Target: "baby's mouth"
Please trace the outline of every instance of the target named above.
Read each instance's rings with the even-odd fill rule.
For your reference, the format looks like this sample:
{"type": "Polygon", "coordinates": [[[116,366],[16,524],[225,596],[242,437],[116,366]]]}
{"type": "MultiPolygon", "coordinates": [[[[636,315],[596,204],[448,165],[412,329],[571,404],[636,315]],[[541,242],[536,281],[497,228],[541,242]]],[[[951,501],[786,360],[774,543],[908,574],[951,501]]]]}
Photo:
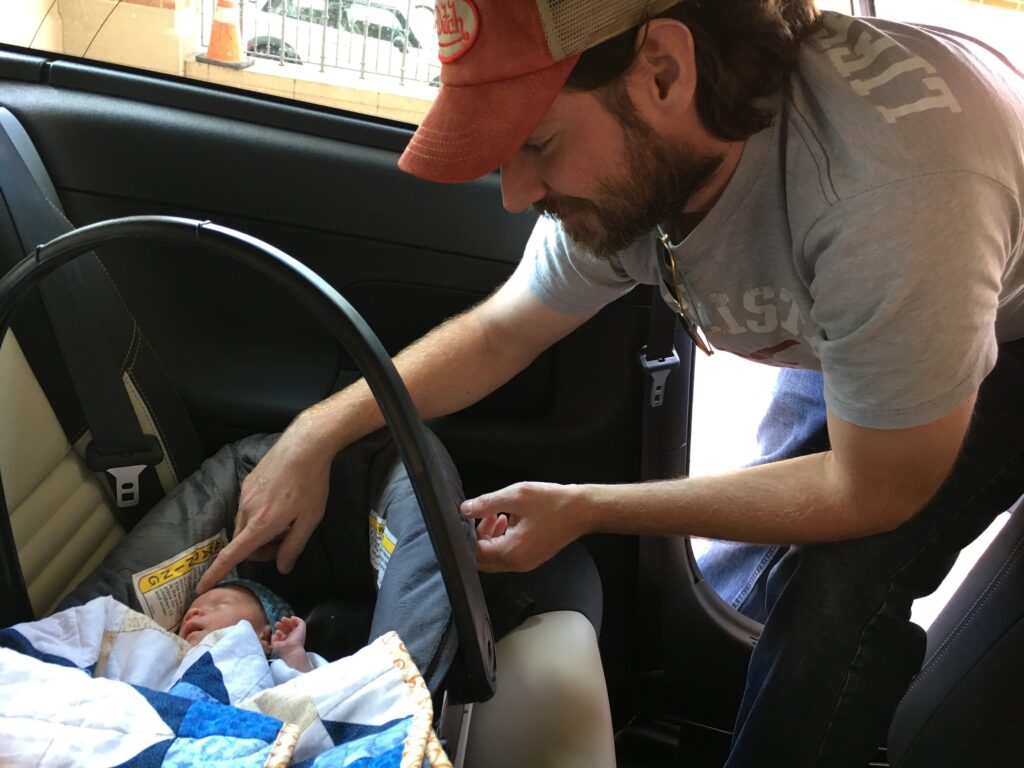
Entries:
{"type": "Polygon", "coordinates": [[[183,624],[178,634],[182,638],[188,641],[191,634],[202,629],[197,622],[193,620],[189,620],[183,624]]]}

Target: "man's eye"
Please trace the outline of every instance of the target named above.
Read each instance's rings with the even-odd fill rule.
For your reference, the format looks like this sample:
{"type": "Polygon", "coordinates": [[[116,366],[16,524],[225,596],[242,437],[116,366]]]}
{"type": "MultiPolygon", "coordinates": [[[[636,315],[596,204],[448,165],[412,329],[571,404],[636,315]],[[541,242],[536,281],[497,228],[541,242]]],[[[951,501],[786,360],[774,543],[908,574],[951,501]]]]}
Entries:
{"type": "Polygon", "coordinates": [[[537,154],[542,152],[550,145],[552,140],[549,138],[544,140],[529,142],[524,145],[524,149],[530,153],[537,154]]]}

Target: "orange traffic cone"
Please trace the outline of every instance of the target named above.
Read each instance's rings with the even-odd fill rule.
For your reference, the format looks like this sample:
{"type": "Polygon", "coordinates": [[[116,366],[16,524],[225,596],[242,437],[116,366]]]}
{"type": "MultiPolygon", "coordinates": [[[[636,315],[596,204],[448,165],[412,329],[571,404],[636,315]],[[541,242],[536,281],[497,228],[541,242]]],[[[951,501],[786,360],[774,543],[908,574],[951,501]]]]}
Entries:
{"type": "Polygon", "coordinates": [[[206,53],[197,55],[196,61],[239,69],[251,66],[255,60],[248,57],[242,49],[240,27],[240,14],[237,0],[217,0],[214,12],[210,36],[210,43],[206,53]]]}

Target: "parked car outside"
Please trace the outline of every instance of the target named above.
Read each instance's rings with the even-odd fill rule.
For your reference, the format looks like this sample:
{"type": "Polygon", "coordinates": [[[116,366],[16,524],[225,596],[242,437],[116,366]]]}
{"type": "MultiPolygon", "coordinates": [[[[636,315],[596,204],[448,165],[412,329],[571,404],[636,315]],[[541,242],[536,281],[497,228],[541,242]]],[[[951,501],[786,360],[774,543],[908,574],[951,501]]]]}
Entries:
{"type": "Polygon", "coordinates": [[[433,36],[433,6],[420,0],[267,0],[259,9],[266,13],[283,14],[288,17],[321,25],[326,22],[327,26],[390,42],[403,51],[407,45],[412,48],[422,48],[430,43],[429,38],[433,36]]]}
{"type": "Polygon", "coordinates": [[[272,35],[261,35],[247,40],[246,49],[250,56],[280,60],[282,56],[283,47],[283,60],[290,63],[303,64],[302,59],[291,45],[272,35]]]}

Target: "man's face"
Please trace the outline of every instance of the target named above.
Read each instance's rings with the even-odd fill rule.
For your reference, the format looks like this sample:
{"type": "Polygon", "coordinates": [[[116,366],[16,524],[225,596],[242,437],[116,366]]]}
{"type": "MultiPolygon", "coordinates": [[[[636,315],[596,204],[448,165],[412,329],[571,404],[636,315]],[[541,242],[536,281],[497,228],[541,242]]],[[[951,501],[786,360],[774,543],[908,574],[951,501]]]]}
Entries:
{"type": "Polygon", "coordinates": [[[556,217],[569,237],[599,258],[609,258],[651,231],[657,224],[682,211],[695,194],[704,188],[723,160],[720,156],[704,155],[688,144],[671,142],[662,137],[638,114],[624,92],[598,97],[592,93],[562,94],[523,151],[502,169],[506,206],[515,209],[515,173],[532,182],[535,199],[528,202],[536,212],[556,217]],[[512,164],[521,161],[523,165],[513,170],[512,164]],[[511,188],[506,192],[506,177],[511,188]]]}
{"type": "Polygon", "coordinates": [[[192,646],[198,644],[202,639],[215,630],[233,626],[243,620],[248,620],[262,640],[264,631],[269,634],[269,625],[259,601],[249,590],[239,587],[230,586],[214,588],[196,598],[184,615],[178,634],[192,646]]]}

